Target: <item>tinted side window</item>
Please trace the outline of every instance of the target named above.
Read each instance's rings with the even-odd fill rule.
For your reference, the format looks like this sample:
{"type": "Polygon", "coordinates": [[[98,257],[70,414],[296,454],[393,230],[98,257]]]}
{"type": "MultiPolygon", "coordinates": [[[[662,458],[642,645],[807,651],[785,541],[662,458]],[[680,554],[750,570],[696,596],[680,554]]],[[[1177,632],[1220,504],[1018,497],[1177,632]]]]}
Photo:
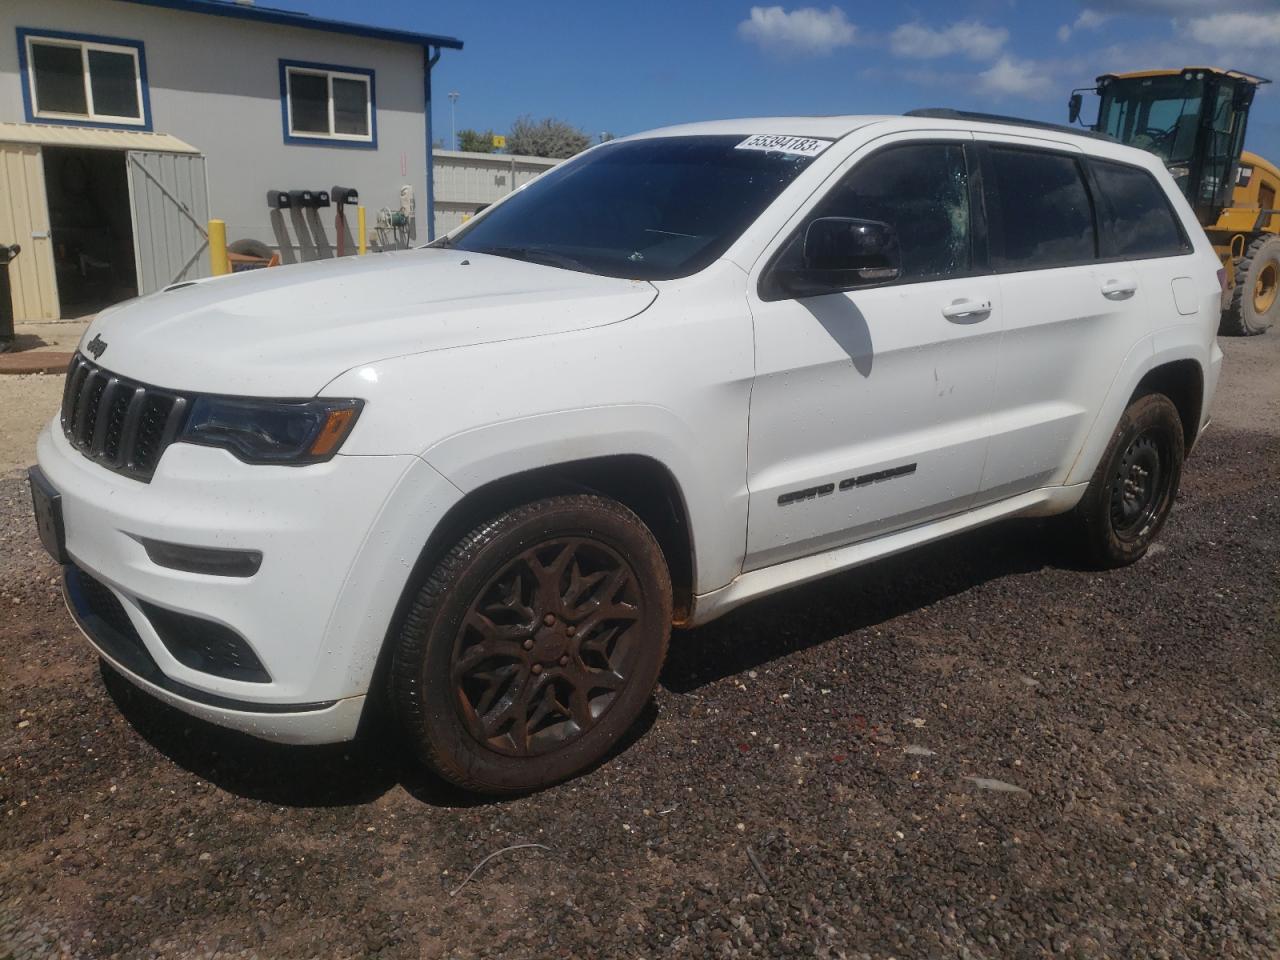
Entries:
{"type": "Polygon", "coordinates": [[[1072,157],[1059,154],[993,146],[990,151],[992,177],[999,201],[994,232],[1003,237],[1003,250],[999,265],[1008,270],[1029,270],[1083,263],[1094,260],[1098,253],[1092,206],[1079,163],[1072,157]]]}
{"type": "Polygon", "coordinates": [[[1151,174],[1142,169],[1121,164],[1091,160],[1090,165],[1100,193],[1103,228],[1103,252],[1105,256],[1137,259],[1178,255],[1191,249],[1165,193],[1151,174]]]}
{"type": "Polygon", "coordinates": [[[970,212],[966,159],[962,144],[922,143],[888,148],[863,160],[820,202],[811,217],[845,217],[882,221],[894,227],[899,237],[902,262],[901,281],[924,281],[965,274],[971,271],[970,212]]]}

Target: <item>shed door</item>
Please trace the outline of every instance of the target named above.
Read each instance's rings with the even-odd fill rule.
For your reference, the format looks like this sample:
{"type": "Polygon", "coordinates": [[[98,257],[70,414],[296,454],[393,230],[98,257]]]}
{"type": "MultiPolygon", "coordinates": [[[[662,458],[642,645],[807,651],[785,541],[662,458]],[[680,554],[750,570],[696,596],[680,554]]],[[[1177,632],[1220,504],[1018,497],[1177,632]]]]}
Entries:
{"type": "Polygon", "coordinates": [[[139,296],[149,294],[176,282],[209,276],[207,224],[209,217],[205,159],[202,155],[128,151],[128,172],[130,197],[133,214],[134,242],[139,296]]]}
{"type": "Polygon", "coordinates": [[[56,320],[61,316],[55,276],[41,147],[32,144],[0,143],[0,244],[20,244],[21,254],[9,266],[14,316],[16,321],[56,320]]]}

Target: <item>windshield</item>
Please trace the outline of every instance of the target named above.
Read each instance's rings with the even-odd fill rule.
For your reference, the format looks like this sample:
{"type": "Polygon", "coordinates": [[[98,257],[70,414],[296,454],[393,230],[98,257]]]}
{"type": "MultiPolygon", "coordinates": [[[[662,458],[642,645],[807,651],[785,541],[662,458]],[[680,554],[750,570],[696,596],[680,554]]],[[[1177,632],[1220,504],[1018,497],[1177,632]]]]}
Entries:
{"type": "Polygon", "coordinates": [[[487,253],[620,278],[660,280],[688,276],[715,261],[812,160],[812,156],[761,149],[738,149],[746,135],[653,138],[605,145],[540,176],[469,226],[435,244],[478,253],[487,253]]]}
{"type": "Polygon", "coordinates": [[[1167,163],[1184,163],[1192,159],[1204,90],[1203,80],[1188,80],[1179,75],[1110,81],[1104,88],[1097,129],[1128,145],[1156,154],[1167,163]]]}

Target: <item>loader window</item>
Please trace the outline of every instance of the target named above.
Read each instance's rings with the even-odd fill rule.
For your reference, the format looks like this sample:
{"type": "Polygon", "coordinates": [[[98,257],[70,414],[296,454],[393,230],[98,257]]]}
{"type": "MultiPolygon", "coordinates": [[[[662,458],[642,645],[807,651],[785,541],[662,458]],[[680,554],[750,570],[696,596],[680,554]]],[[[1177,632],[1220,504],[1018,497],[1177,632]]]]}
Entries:
{"type": "Polygon", "coordinates": [[[1100,215],[1103,224],[1102,243],[1104,256],[1134,259],[1174,256],[1189,252],[1191,247],[1172,209],[1165,193],[1149,172],[1133,166],[1090,159],[1090,165],[1101,194],[1100,215]]]}
{"type": "Polygon", "coordinates": [[[991,146],[990,152],[992,179],[998,201],[993,218],[993,234],[1003,240],[998,260],[1003,269],[1013,271],[1044,269],[1088,262],[1097,257],[1097,240],[1091,201],[1077,160],[1069,155],[1032,150],[991,146]]]}
{"type": "Polygon", "coordinates": [[[1098,129],[1125,144],[1154,153],[1167,163],[1187,163],[1193,157],[1204,89],[1204,81],[1190,81],[1175,76],[1114,80],[1104,88],[1100,109],[1098,129]]]}

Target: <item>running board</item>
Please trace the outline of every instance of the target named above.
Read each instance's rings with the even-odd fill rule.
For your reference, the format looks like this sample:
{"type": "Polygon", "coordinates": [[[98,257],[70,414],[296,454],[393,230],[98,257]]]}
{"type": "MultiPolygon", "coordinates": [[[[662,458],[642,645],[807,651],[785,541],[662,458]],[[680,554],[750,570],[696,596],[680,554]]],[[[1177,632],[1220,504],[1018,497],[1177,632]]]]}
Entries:
{"type": "Polygon", "coordinates": [[[1088,484],[1042,488],[949,517],[813,555],[743,573],[724,587],[695,597],[691,615],[679,625],[689,627],[701,625],[751,600],[853,568],[942,538],[1013,516],[1047,516],[1065,512],[1076,506],[1088,484]]]}

